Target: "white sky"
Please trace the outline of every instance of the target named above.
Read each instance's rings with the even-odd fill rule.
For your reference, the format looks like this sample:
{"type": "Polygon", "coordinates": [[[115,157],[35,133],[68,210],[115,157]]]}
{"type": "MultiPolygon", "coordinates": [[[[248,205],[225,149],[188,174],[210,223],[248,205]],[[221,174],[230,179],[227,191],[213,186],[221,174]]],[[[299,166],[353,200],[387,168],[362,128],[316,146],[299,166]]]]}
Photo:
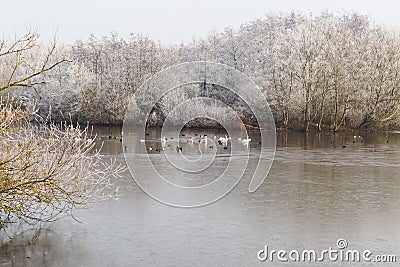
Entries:
{"type": "Polygon", "coordinates": [[[106,35],[112,31],[117,31],[120,36],[128,37],[130,33],[142,33],[165,44],[188,42],[194,37],[201,37],[207,35],[214,29],[221,31],[228,26],[237,27],[245,22],[258,18],[262,18],[266,13],[286,12],[295,11],[310,12],[317,14],[324,10],[335,12],[349,12],[356,11],[361,14],[370,15],[377,23],[400,28],[400,1],[390,0],[369,1],[363,0],[215,0],[91,0],[19,0],[11,1],[7,0],[0,3],[0,35],[10,37],[17,33],[21,33],[30,27],[38,30],[44,39],[51,38],[58,29],[57,37],[62,41],[70,43],[77,39],[87,39],[91,33],[99,37],[106,35]]]}

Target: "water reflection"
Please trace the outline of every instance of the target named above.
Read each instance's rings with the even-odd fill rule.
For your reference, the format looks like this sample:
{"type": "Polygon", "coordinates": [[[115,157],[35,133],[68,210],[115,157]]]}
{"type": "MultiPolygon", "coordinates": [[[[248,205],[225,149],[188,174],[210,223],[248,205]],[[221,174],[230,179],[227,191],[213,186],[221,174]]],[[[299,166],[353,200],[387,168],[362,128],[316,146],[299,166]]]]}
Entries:
{"type": "MultiPolygon", "coordinates": [[[[369,249],[377,253],[395,254],[400,240],[400,194],[399,168],[400,162],[400,133],[371,134],[315,133],[279,133],[277,137],[278,146],[275,160],[268,178],[257,192],[249,194],[247,190],[253,166],[249,168],[244,178],[234,190],[224,198],[212,205],[194,209],[171,208],[155,201],[142,192],[127,173],[118,183],[121,187],[123,195],[119,201],[109,201],[97,204],[92,209],[79,211],[75,214],[83,223],[79,224],[70,219],[64,219],[53,224],[48,231],[43,231],[35,242],[27,243],[27,237],[17,236],[13,242],[1,247],[0,266],[254,266],[267,264],[258,262],[256,254],[265,244],[277,249],[322,249],[335,245],[337,238],[346,238],[351,249],[369,249]]],[[[116,157],[118,161],[123,162],[123,147],[118,138],[119,127],[96,128],[105,158],[116,157]],[[117,138],[108,138],[111,132],[117,138]]],[[[251,141],[248,149],[255,155],[260,147],[257,134],[250,132],[251,141]]],[[[131,153],[145,153],[139,139],[131,148],[131,153]]],[[[213,171],[220,172],[225,166],[222,156],[221,161],[213,171]]],[[[157,142],[157,132],[149,132],[150,142],[157,142]]],[[[211,177],[197,177],[191,183],[203,182],[209,179],[211,177]]],[[[163,152],[151,154],[152,159],[157,161],[163,152]]],[[[207,135],[221,135],[224,133],[210,131],[207,135]]],[[[158,164],[160,171],[166,170],[163,165],[158,164]]],[[[225,151],[221,149],[218,153],[223,156],[225,151]]],[[[189,147],[183,150],[190,152],[189,147]]]]}

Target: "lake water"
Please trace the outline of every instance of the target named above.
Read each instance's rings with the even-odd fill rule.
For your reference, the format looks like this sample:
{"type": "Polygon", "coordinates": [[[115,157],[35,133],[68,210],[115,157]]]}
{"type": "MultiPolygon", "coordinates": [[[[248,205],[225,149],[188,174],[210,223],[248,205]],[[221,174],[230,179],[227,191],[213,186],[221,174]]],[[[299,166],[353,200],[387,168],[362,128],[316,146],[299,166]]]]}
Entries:
{"type": "MultiPolygon", "coordinates": [[[[337,248],[336,240],[346,239],[349,249],[370,250],[375,254],[395,254],[400,261],[400,133],[367,134],[354,138],[352,133],[345,134],[319,133],[294,133],[277,133],[277,148],[274,162],[267,179],[255,194],[247,192],[251,174],[251,161],[248,171],[235,189],[219,201],[203,207],[188,209],[167,206],[146,195],[136,184],[128,171],[116,182],[121,188],[119,201],[111,200],[96,204],[90,209],[75,212],[75,217],[82,223],[66,218],[54,223],[47,229],[42,231],[37,241],[27,244],[24,236],[17,236],[13,242],[0,248],[0,266],[277,266],[305,266],[305,263],[259,261],[256,254],[267,245],[269,249],[290,251],[295,250],[337,248]]],[[[118,162],[125,163],[123,151],[143,155],[145,149],[139,140],[124,148],[119,139],[120,128],[114,127],[101,127],[94,130],[99,134],[98,140],[104,142],[102,152],[105,158],[116,158],[118,162]],[[108,138],[111,132],[116,138],[108,138]]],[[[160,171],[178,182],[183,182],[179,175],[170,171],[159,159],[163,155],[152,149],[150,157],[160,171]]],[[[249,147],[243,146],[243,153],[249,152],[252,158],[261,150],[256,132],[249,134],[252,139],[249,147]]],[[[216,152],[219,156],[214,171],[224,171],[227,159],[222,156],[230,153],[229,149],[218,148],[216,152]]],[[[213,177],[204,175],[185,181],[191,185],[200,185],[213,177]]],[[[222,131],[188,130],[185,136],[191,136],[195,133],[222,136],[222,131]]],[[[157,147],[156,130],[149,132],[147,146],[157,147]]],[[[185,144],[183,152],[196,154],[196,150],[185,144]]],[[[326,260],[314,266],[333,266],[333,261],[326,260]]],[[[335,262],[350,266],[355,264],[335,262]]]]}

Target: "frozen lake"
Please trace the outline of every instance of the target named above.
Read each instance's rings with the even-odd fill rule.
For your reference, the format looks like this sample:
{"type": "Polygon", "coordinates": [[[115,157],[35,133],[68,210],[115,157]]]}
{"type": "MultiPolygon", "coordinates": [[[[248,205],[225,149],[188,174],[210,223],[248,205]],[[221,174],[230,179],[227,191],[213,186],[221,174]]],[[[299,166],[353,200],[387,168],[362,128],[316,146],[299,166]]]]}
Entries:
{"type": "MultiPolygon", "coordinates": [[[[336,246],[336,241],[341,238],[347,239],[349,249],[370,250],[377,254],[396,254],[400,239],[400,135],[395,133],[368,135],[354,138],[353,134],[311,133],[278,133],[276,156],[267,179],[255,194],[247,192],[250,176],[247,172],[236,188],[219,201],[203,207],[188,209],[171,207],[158,202],[147,195],[136,185],[129,172],[116,182],[121,188],[122,195],[118,201],[112,200],[96,204],[92,209],[76,211],[75,216],[82,224],[67,217],[52,224],[47,230],[43,230],[38,240],[27,245],[22,245],[24,237],[20,236],[12,243],[0,249],[0,266],[256,266],[279,265],[279,262],[260,262],[256,253],[266,245],[273,250],[312,249],[321,250],[336,246]]],[[[124,163],[123,151],[140,157],[145,151],[141,142],[132,143],[130,147],[124,148],[118,137],[110,139],[106,137],[111,133],[118,135],[121,130],[116,127],[102,127],[96,129],[104,143],[102,152],[107,159],[113,157],[124,163]]],[[[153,149],[150,157],[160,171],[170,178],[182,182],[186,176],[178,173],[172,173],[161,159],[164,154],[153,149]]],[[[257,133],[252,133],[249,147],[243,145],[243,153],[250,153],[250,165],[260,149],[257,133]]],[[[225,168],[229,149],[218,148],[214,172],[221,171],[225,168]]],[[[191,185],[199,185],[211,179],[211,175],[204,174],[184,181],[191,185]]],[[[188,130],[185,135],[191,137],[194,133],[221,136],[222,132],[206,130],[188,130]]],[[[149,144],[156,149],[157,141],[157,130],[149,132],[149,144]]],[[[183,146],[183,152],[197,154],[189,143],[183,146]]],[[[304,263],[289,263],[280,265],[304,266],[304,263]]],[[[317,265],[333,265],[328,260],[317,265]]]]}

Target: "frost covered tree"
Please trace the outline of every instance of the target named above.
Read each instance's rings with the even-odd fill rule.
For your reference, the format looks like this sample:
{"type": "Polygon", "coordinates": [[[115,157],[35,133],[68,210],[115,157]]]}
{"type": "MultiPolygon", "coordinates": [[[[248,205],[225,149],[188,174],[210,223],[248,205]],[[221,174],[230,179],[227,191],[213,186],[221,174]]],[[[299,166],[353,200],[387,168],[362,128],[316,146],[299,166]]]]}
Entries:
{"type": "Polygon", "coordinates": [[[1,61],[0,68],[0,91],[14,87],[20,87],[31,88],[35,90],[40,86],[46,83],[46,81],[43,76],[50,71],[67,60],[64,54],[58,49],[56,39],[55,39],[48,45],[44,46],[39,44],[39,34],[29,30],[27,33],[19,37],[15,37],[9,41],[5,39],[0,41],[0,57],[1,61]]]}
{"type": "Polygon", "coordinates": [[[30,224],[53,221],[63,214],[70,214],[75,208],[86,207],[91,201],[101,198],[111,196],[116,188],[112,182],[112,176],[118,176],[123,169],[113,163],[105,163],[93,149],[95,141],[88,129],[81,129],[68,123],[56,124],[38,115],[37,109],[34,103],[28,99],[22,101],[17,97],[34,90],[40,95],[46,85],[56,76],[53,71],[67,61],[64,56],[59,57],[58,49],[55,42],[48,46],[40,44],[37,34],[29,32],[21,37],[10,40],[4,40],[0,42],[0,92],[5,95],[0,97],[0,230],[5,231],[8,225],[18,222],[24,222],[30,224]],[[19,89],[20,93],[12,94],[19,89]]]}
{"type": "Polygon", "coordinates": [[[114,33],[109,37],[105,37],[99,40],[92,35],[87,42],[78,41],[72,46],[71,57],[76,65],[75,68],[79,68],[83,75],[78,72],[74,72],[75,76],[71,77],[75,82],[78,92],[78,112],[82,120],[90,121],[92,123],[120,123],[122,122],[128,99],[141,84],[152,75],[161,70],[160,45],[146,37],[139,35],[132,35],[128,42],[119,37],[114,33]]]}
{"type": "Polygon", "coordinates": [[[398,31],[390,30],[372,23],[368,17],[356,14],[334,14],[325,12],[315,16],[293,12],[289,14],[270,15],[244,24],[237,29],[228,28],[221,32],[214,31],[202,38],[197,38],[186,44],[165,46],[139,34],[132,34],[130,39],[125,40],[114,33],[102,38],[91,36],[87,41],[77,41],[66,51],[72,62],[66,66],[57,64],[51,72],[56,83],[47,85],[46,91],[63,97],[55,98],[47,97],[49,103],[53,102],[53,114],[70,114],[74,120],[96,123],[121,123],[128,99],[145,80],[163,68],[179,63],[191,61],[208,60],[226,64],[243,72],[254,80],[265,94],[270,104],[278,125],[285,127],[302,127],[306,130],[312,128],[338,131],[344,127],[356,128],[361,127],[393,127],[400,124],[399,93],[399,76],[398,72],[400,53],[400,35],[398,31]]]}

